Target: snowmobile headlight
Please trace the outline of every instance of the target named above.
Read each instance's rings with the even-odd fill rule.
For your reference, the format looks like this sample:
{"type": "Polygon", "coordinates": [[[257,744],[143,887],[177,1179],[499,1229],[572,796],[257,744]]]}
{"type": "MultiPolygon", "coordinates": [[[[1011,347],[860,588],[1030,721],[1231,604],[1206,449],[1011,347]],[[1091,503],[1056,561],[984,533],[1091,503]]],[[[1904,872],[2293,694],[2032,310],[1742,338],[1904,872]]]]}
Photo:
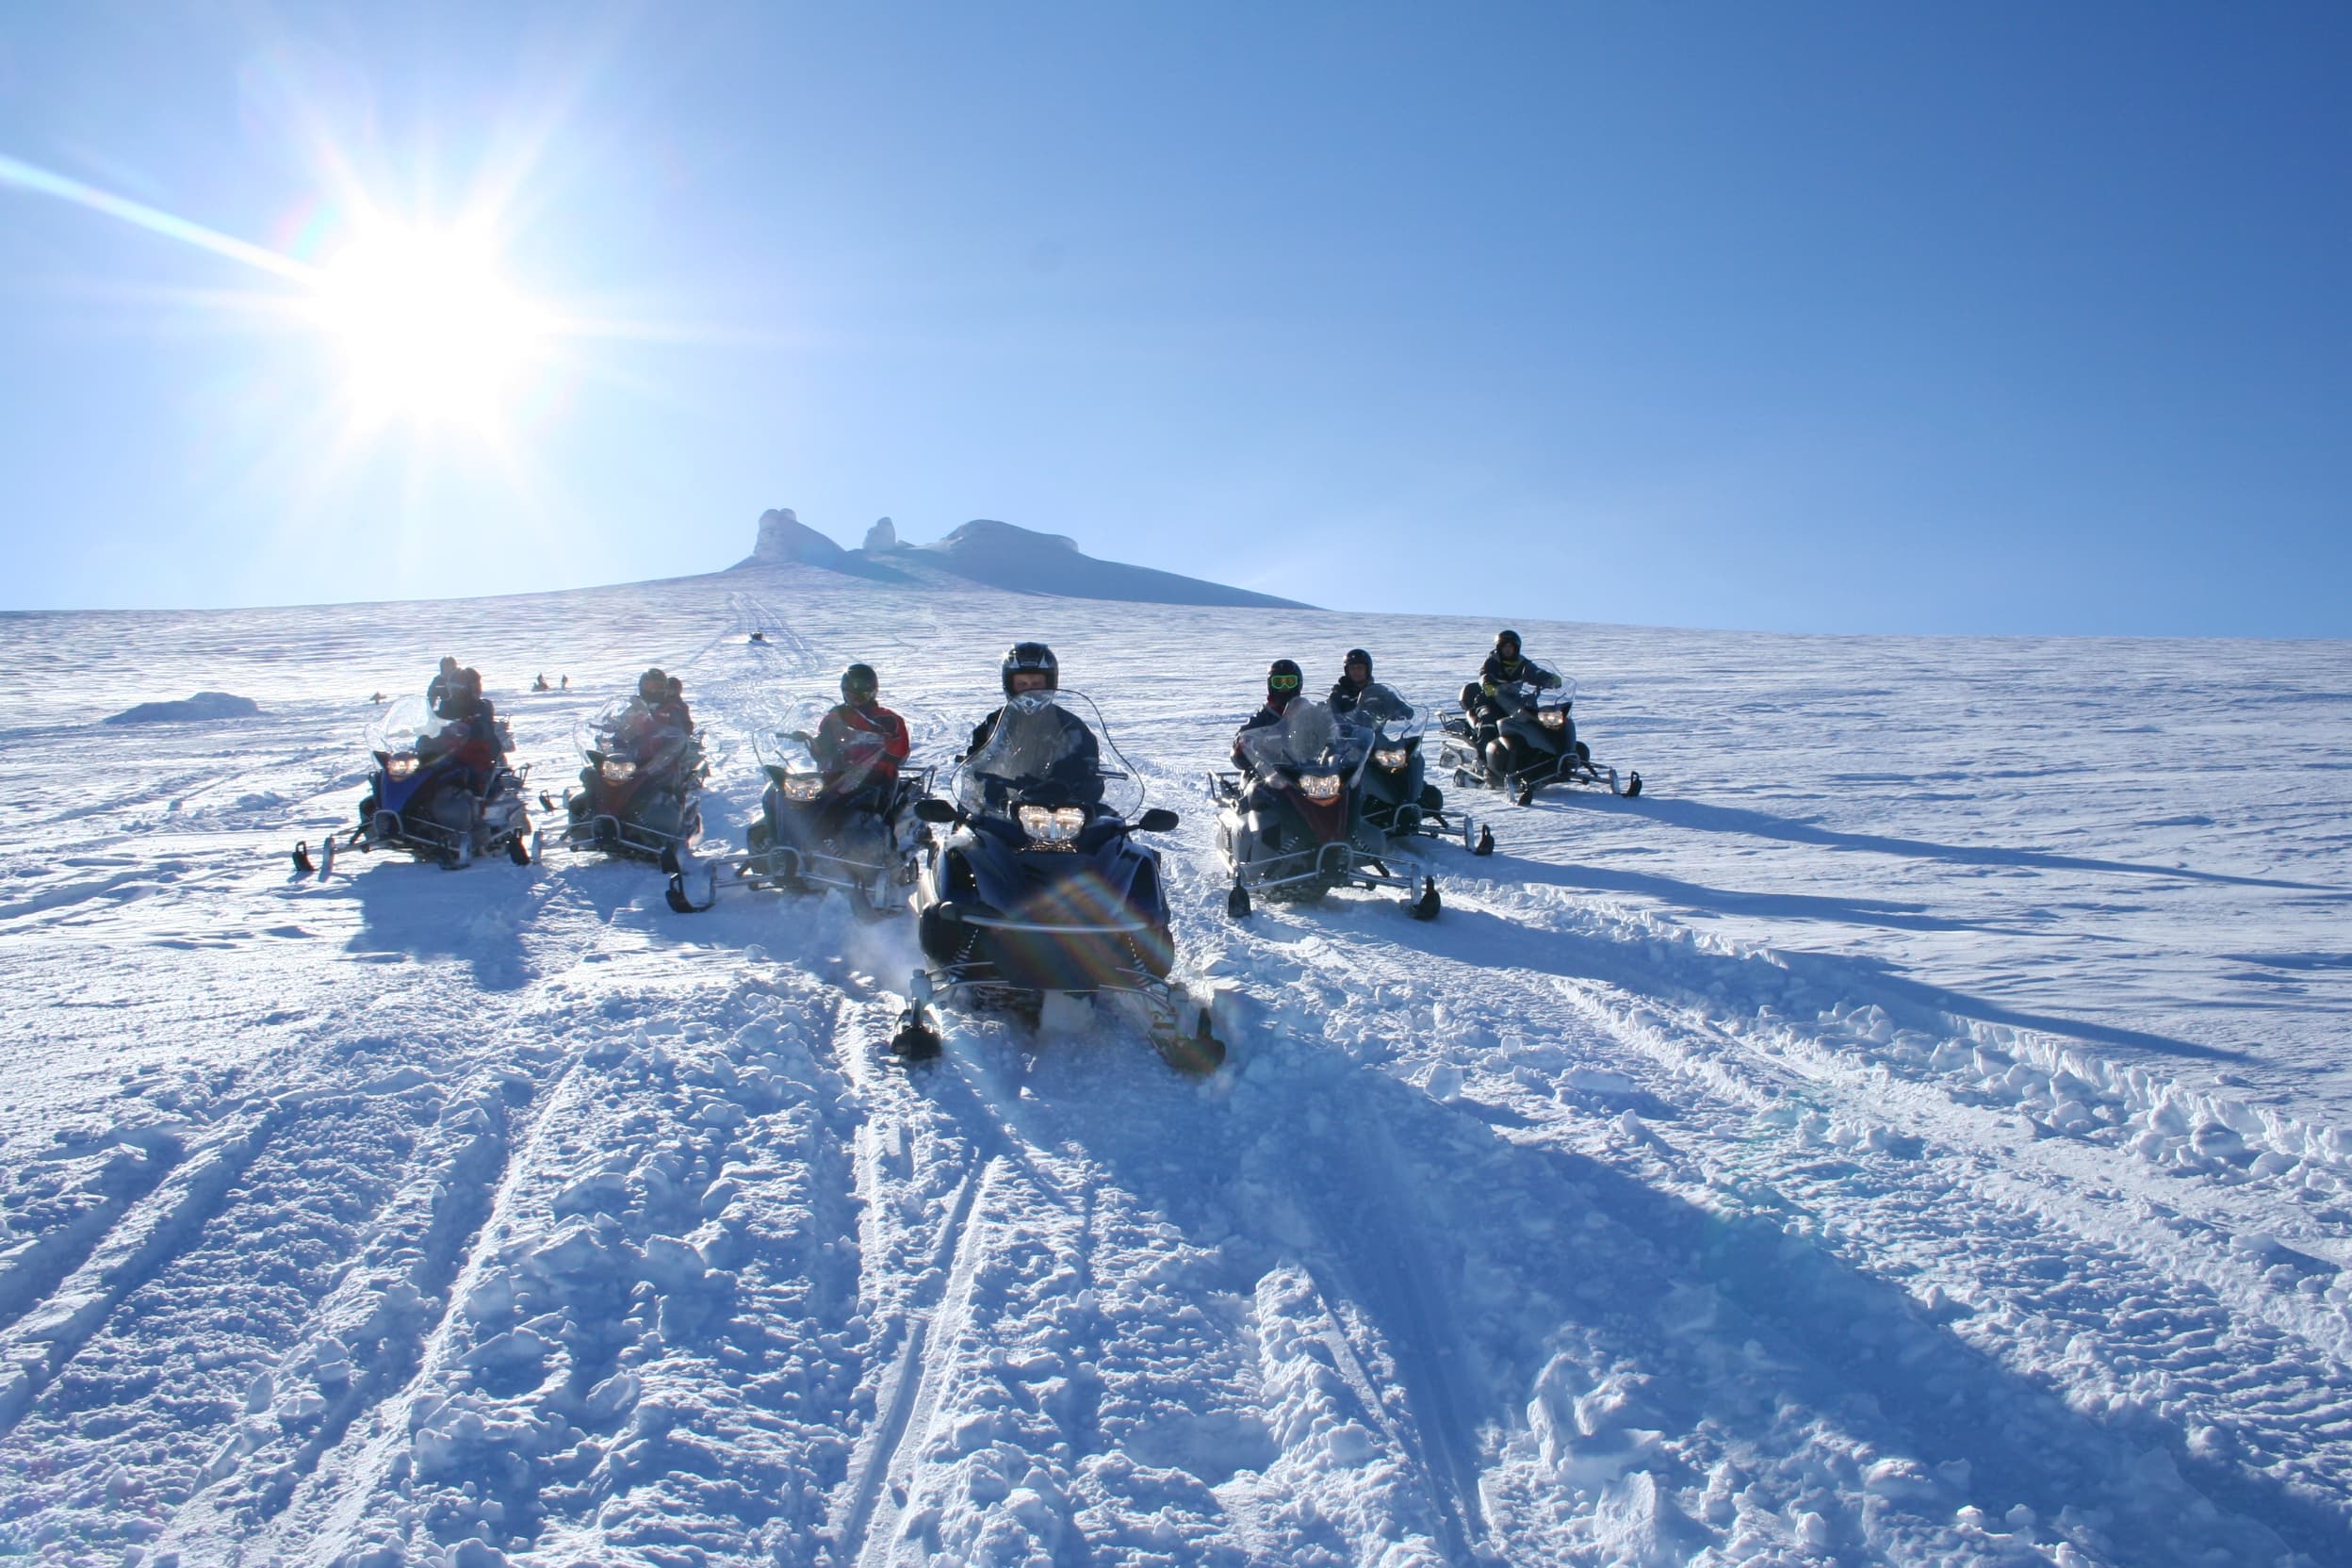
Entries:
{"type": "Polygon", "coordinates": [[[630,780],[637,770],[637,765],[633,760],[608,757],[601,764],[601,775],[606,783],[622,784],[630,780]]]}
{"type": "Polygon", "coordinates": [[[1409,756],[1409,748],[1401,747],[1379,749],[1374,752],[1374,762],[1385,771],[1400,771],[1406,767],[1409,756]]]}
{"type": "Polygon", "coordinates": [[[1337,774],[1301,775],[1298,781],[1301,792],[1309,799],[1320,802],[1327,802],[1337,798],[1341,792],[1342,780],[1337,774]]]}
{"type": "Polygon", "coordinates": [[[1563,727],[1567,717],[1567,710],[1563,707],[1544,708],[1539,711],[1538,718],[1541,725],[1546,728],[1557,729],[1563,727]]]}
{"type": "Polygon", "coordinates": [[[1032,841],[1048,845],[1069,845],[1086,825],[1086,813],[1083,808],[1072,806],[1051,808],[1040,806],[1021,806],[1017,812],[1020,825],[1032,841]]]}
{"type": "Polygon", "coordinates": [[[418,761],[413,753],[402,753],[390,756],[387,760],[385,769],[388,777],[395,780],[405,779],[414,774],[418,761]]]}
{"type": "Polygon", "coordinates": [[[819,774],[796,774],[786,776],[781,782],[781,792],[785,799],[796,802],[813,801],[821,795],[824,784],[823,776],[819,774]]]}

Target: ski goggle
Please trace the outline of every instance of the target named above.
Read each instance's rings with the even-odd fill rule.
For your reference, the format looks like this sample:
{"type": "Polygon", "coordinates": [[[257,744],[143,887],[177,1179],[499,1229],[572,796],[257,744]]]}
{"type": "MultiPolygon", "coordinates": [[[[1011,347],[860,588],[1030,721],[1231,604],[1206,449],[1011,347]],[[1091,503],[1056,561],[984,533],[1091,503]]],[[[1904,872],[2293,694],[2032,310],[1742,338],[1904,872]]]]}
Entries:
{"type": "Polygon", "coordinates": [[[1267,676],[1267,690],[1274,692],[1295,692],[1299,689],[1301,682],[1301,676],[1286,673],[1278,673],[1267,676]]]}

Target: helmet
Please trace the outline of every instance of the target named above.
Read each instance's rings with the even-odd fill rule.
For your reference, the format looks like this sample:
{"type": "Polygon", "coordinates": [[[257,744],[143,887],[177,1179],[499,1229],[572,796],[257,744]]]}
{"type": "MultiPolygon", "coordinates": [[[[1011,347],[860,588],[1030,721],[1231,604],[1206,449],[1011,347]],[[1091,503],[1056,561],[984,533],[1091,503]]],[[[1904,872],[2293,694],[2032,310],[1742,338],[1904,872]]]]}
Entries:
{"type": "Polygon", "coordinates": [[[1024,642],[1014,645],[1005,654],[1001,666],[1001,684],[1007,698],[1014,694],[1013,681],[1016,674],[1022,671],[1041,671],[1047,676],[1046,690],[1058,690],[1058,663],[1051,648],[1042,643],[1024,642]]]}
{"type": "Polygon", "coordinates": [[[841,677],[840,687],[843,700],[856,703],[873,700],[878,690],[878,679],[874,668],[862,662],[854,662],[845,668],[841,677]]]}
{"type": "Polygon", "coordinates": [[[1512,657],[1517,657],[1523,646],[1519,633],[1514,629],[1505,629],[1497,632],[1494,641],[1494,649],[1499,654],[1507,643],[1511,646],[1512,657]]]}
{"type": "Polygon", "coordinates": [[[1290,659],[1277,659],[1269,665],[1266,678],[1266,686],[1269,697],[1280,696],[1286,700],[1299,692],[1303,679],[1301,667],[1290,659]]]}
{"type": "Polygon", "coordinates": [[[649,703],[659,703],[667,696],[668,677],[659,666],[647,668],[639,678],[637,688],[639,696],[649,703]]]}
{"type": "Polygon", "coordinates": [[[1373,668],[1372,657],[1364,648],[1350,648],[1343,659],[1343,676],[1348,667],[1360,662],[1365,667],[1368,678],[1373,668]]]}

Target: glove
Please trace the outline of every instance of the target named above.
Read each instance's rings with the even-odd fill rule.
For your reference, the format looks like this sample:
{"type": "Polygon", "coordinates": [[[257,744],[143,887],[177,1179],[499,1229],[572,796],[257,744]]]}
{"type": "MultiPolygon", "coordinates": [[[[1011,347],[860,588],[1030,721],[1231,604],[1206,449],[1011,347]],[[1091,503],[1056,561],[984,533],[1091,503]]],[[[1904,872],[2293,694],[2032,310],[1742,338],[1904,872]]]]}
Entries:
{"type": "Polygon", "coordinates": [[[804,729],[795,729],[785,733],[784,738],[792,741],[805,744],[810,743],[813,739],[811,733],[804,729]]]}

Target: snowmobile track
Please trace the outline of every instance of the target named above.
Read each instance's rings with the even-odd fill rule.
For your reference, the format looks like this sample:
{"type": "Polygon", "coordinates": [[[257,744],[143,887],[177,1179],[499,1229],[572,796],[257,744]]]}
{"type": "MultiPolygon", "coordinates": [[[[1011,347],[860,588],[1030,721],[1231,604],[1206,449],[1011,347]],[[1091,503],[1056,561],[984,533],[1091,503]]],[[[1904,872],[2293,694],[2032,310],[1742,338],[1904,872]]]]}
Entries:
{"type": "Polygon", "coordinates": [[[887,1562],[896,1542],[896,1525],[906,1506],[916,1455],[906,1450],[910,1437],[918,1443],[928,1436],[945,1385],[949,1357],[937,1351],[938,1329],[957,1325],[965,1315],[976,1264],[979,1233],[972,1219],[998,1162],[990,1159],[963,1180],[940,1235],[935,1258],[939,1285],[923,1293],[907,1309],[905,1339],[884,1383],[874,1426],[853,1462],[845,1514],[836,1533],[840,1560],[873,1568],[887,1562]]]}
{"type": "Polygon", "coordinates": [[[42,1300],[23,1313],[0,1341],[0,1440],[5,1441],[34,1402],[130,1295],[196,1239],[232,1187],[306,1097],[284,1096],[243,1127],[217,1136],[183,1160],[100,1236],[83,1258],[42,1300]]]}
{"type": "MultiPolygon", "coordinates": [[[[1845,1256],[1845,1264],[1867,1274],[1891,1268],[1918,1291],[1940,1270],[1980,1255],[2008,1259],[2001,1276],[1948,1280],[1974,1321],[1999,1332],[1982,1350],[1999,1363],[2006,1337],[2017,1339],[2039,1364],[2071,1364],[2090,1388],[2132,1383],[2113,1368],[2157,1366],[2179,1405],[2163,1436],[2196,1484],[2317,1550],[2346,1522],[2344,1506],[2314,1507],[2320,1497],[2344,1495],[2352,1454],[2324,1432],[2343,1409],[2326,1391],[2344,1385],[2346,1371],[2329,1350],[2334,1321],[2261,1286],[2240,1262],[2221,1265],[2241,1288],[2221,1291],[2174,1232],[2157,1227],[2136,1247],[2142,1222],[2115,1216],[2113,1200],[2089,1200],[2060,1168],[2033,1182],[2012,1130],[1984,1143],[1968,1130],[2009,1127],[1984,1108],[1957,1103],[1915,1133],[1908,1156],[1875,1157],[1858,1184],[1844,1156],[1805,1136],[1805,1117],[1876,1124],[1903,1108],[1871,1094],[1872,1074],[1831,1071],[1786,1049],[1772,1056],[1673,1002],[1618,995],[1608,983],[1552,974],[1526,983],[1492,978],[1477,1012],[1546,1037],[1574,1038],[1579,1030],[1543,1022],[1565,1004],[1586,1028],[1624,1042],[1650,1103],[1680,1107],[1680,1119],[1642,1127],[1631,1149],[1587,1136],[1570,1145],[1641,1168],[1641,1179],[1708,1207],[1793,1203],[1793,1212],[1871,1210],[1872,1254],[1845,1256]],[[2184,1430],[2202,1422],[2231,1434],[2256,1468],[2284,1467],[2285,1493],[2248,1492],[2246,1471],[2202,1461],[2184,1445],[2184,1430]],[[2231,1370],[2252,1361],[2279,1368],[2260,1389],[2236,1386],[2231,1370]],[[2078,1281],[2062,1303],[2050,1300],[2044,1281],[2078,1281]],[[1744,1127],[1727,1140],[1714,1127],[1744,1127]]],[[[1348,972],[1414,983],[1400,959],[1353,945],[1344,952],[1348,972]]],[[[1540,1127],[1560,1118],[1502,1078],[1477,1086],[1540,1127]]],[[[1901,1379],[1878,1384],[1889,1411],[1916,1405],[1915,1392],[1901,1379]]],[[[1815,1338],[1810,1312],[1780,1317],[1781,1330],[1801,1345],[1815,1338]]],[[[1770,1318],[1785,1310],[1756,1297],[1745,1302],[1770,1318]]],[[[2086,1145],[2106,1163],[2132,1157],[2086,1145]]],[[[1822,1237],[1839,1256],[1853,1250],[1835,1236],[1822,1237]]]]}

